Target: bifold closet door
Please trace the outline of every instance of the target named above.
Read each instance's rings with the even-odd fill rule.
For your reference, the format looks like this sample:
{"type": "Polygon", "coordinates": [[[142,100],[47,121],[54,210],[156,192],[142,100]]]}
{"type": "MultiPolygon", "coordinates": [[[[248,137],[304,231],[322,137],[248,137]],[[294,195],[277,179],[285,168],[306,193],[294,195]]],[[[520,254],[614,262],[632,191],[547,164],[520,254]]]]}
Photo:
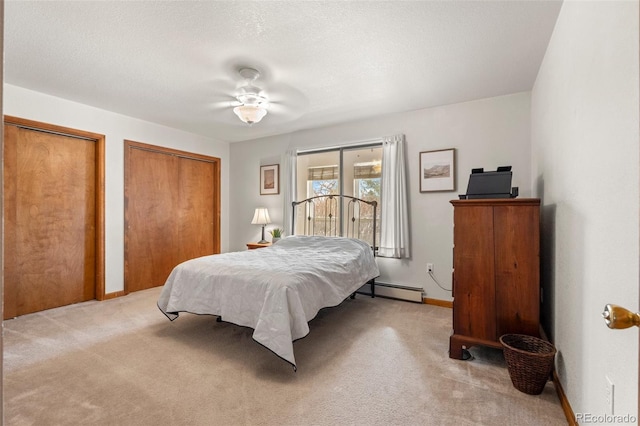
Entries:
{"type": "Polygon", "coordinates": [[[132,292],[163,285],[171,271],[177,264],[189,259],[219,252],[219,206],[219,159],[211,158],[125,140],[125,292],[132,292]]]}

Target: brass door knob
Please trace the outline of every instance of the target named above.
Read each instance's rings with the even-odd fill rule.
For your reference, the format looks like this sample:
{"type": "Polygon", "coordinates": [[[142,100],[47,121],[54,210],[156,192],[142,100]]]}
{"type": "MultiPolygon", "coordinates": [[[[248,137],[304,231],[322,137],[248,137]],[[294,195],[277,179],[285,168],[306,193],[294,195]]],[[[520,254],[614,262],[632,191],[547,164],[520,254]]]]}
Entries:
{"type": "Polygon", "coordinates": [[[602,315],[603,318],[607,326],[612,329],[624,329],[633,326],[640,326],[640,313],[634,313],[624,308],[617,305],[607,304],[602,315]]]}

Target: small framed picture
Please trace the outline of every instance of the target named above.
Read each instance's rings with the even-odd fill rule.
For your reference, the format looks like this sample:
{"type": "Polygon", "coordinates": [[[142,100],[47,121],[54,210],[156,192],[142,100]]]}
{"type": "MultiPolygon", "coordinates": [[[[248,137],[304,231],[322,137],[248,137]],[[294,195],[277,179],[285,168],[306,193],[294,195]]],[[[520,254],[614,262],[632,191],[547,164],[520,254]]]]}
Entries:
{"type": "Polygon", "coordinates": [[[272,195],[279,194],[279,164],[273,165],[266,165],[260,167],[260,195],[272,195]]]}
{"type": "Polygon", "coordinates": [[[440,150],[420,152],[419,162],[420,178],[420,192],[451,191],[455,191],[455,149],[440,150]]]}

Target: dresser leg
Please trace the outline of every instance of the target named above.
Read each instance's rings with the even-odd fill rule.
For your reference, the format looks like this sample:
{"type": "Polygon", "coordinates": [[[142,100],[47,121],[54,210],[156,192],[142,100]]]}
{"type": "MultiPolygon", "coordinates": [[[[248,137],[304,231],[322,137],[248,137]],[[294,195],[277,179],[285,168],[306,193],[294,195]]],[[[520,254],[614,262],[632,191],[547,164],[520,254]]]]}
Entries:
{"type": "Polygon", "coordinates": [[[457,359],[462,360],[463,358],[463,347],[462,342],[460,342],[453,334],[451,337],[450,335],[450,340],[449,357],[453,359],[457,359]]]}

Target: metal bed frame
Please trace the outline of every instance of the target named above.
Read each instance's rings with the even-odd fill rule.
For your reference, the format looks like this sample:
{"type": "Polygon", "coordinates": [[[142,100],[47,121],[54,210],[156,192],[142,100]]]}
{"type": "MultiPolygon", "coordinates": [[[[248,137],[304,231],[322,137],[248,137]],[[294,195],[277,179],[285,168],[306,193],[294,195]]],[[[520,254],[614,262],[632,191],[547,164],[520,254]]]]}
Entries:
{"type": "MultiPolygon", "coordinates": [[[[376,242],[377,216],[377,201],[369,201],[346,195],[319,195],[304,200],[292,202],[292,235],[295,235],[297,206],[304,205],[304,220],[303,231],[304,235],[341,236],[360,239],[361,234],[361,219],[360,214],[361,202],[373,206],[372,250],[375,258],[377,250],[376,242]],[[340,211],[339,207],[344,205],[344,202],[348,203],[345,210],[347,219],[338,221],[340,211]],[[320,223],[315,219],[320,217],[320,223]],[[346,231],[343,229],[346,221],[346,231]]],[[[375,297],[375,277],[368,282],[371,287],[371,298],[375,297]]],[[[356,297],[354,292],[351,298],[356,297]]]]}

